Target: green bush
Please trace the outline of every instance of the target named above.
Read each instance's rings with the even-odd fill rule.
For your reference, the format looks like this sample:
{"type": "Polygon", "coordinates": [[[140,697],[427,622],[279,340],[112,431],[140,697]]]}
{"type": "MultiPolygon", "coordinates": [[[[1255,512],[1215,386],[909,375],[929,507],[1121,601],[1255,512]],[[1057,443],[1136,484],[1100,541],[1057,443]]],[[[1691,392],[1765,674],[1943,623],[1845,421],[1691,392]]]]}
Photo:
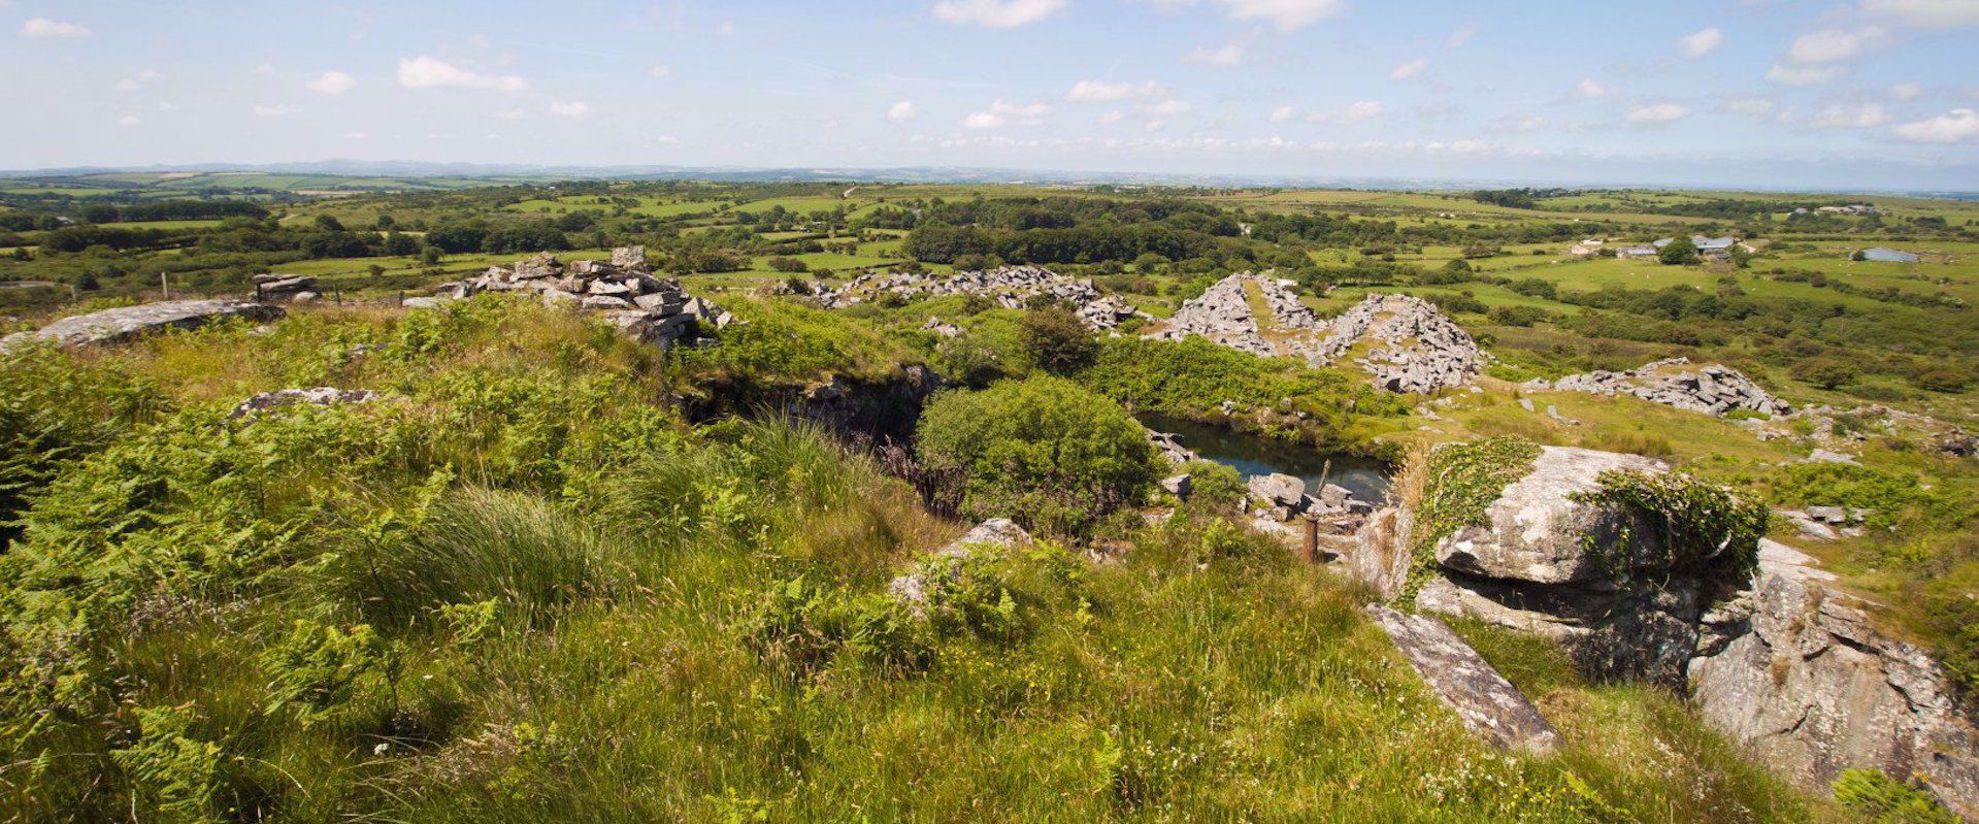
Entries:
{"type": "Polygon", "coordinates": [[[1096,344],[1091,330],[1070,310],[1057,306],[1031,310],[1024,317],[1021,327],[1021,344],[1030,364],[1037,369],[1060,375],[1071,374],[1091,365],[1096,355],[1096,344]]]}
{"type": "Polygon", "coordinates": [[[1235,510],[1248,494],[1246,484],[1238,471],[1234,468],[1214,461],[1198,460],[1188,462],[1180,470],[1190,476],[1190,493],[1187,501],[1191,508],[1213,511],[1235,510]]]}
{"type": "Polygon", "coordinates": [[[1118,404],[1064,379],[1036,376],[1022,381],[1007,381],[978,392],[942,392],[929,404],[919,424],[917,449],[922,462],[935,471],[955,471],[966,477],[960,499],[965,518],[1008,517],[1029,528],[1062,533],[1082,533],[1117,509],[1137,504],[1165,469],[1143,430],[1118,404]]]}

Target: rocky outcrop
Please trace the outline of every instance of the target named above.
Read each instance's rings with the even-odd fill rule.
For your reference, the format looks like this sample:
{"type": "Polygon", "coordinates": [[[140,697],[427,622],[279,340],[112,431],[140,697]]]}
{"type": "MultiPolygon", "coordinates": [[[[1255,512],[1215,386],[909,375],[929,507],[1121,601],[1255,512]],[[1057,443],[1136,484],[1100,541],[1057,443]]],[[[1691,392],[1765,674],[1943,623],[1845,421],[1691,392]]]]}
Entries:
{"type": "Polygon", "coordinates": [[[1852,599],[1822,584],[1825,576],[1803,555],[1776,544],[1763,554],[1755,586],[1705,615],[1706,635],[1687,671],[1692,700],[1705,721],[1750,751],[1754,757],[1809,789],[1823,792],[1843,769],[1873,767],[1901,780],[1917,780],[1968,820],[1979,819],[1979,735],[1958,704],[1944,671],[1924,650],[1877,631],[1852,599]]]}
{"type": "Polygon", "coordinates": [[[816,300],[826,308],[840,308],[874,300],[890,295],[905,299],[930,298],[957,295],[976,295],[990,298],[1003,308],[1023,308],[1042,297],[1069,305],[1089,327],[1101,331],[1113,329],[1126,319],[1141,314],[1120,297],[1102,294],[1089,279],[1074,279],[1039,266],[1010,266],[989,270],[961,272],[952,274],[872,273],[859,276],[839,288],[818,293],[816,300]]]}
{"type": "Polygon", "coordinates": [[[888,591],[892,597],[916,610],[924,609],[936,592],[947,582],[959,577],[961,564],[975,552],[986,549],[996,549],[1027,545],[1032,539],[1028,533],[1009,519],[995,518],[984,521],[954,541],[933,552],[930,558],[921,562],[913,571],[896,577],[889,582],[888,591]]]}
{"type": "Polygon", "coordinates": [[[545,306],[570,306],[597,313],[623,331],[642,342],[667,347],[678,340],[692,337],[703,322],[719,328],[733,322],[731,315],[701,298],[687,296],[676,279],[655,277],[646,266],[644,247],[615,248],[610,260],[581,260],[567,264],[547,253],[520,260],[511,267],[493,266],[480,276],[437,286],[432,297],[408,298],[402,303],[410,308],[433,308],[446,302],[485,292],[518,292],[540,295],[545,306]]]}
{"type": "Polygon", "coordinates": [[[344,390],[333,387],[287,389],[260,393],[247,398],[230,413],[229,418],[237,419],[258,413],[298,404],[323,406],[365,403],[375,400],[379,395],[369,390],[358,389],[344,390]]]}
{"type": "Polygon", "coordinates": [[[1353,361],[1371,375],[1378,386],[1393,392],[1426,394],[1467,384],[1481,371],[1483,355],[1472,338],[1431,302],[1405,294],[1373,294],[1326,325],[1329,333],[1307,357],[1317,363],[1335,363],[1360,348],[1368,351],[1353,361]]]}
{"type": "Polygon", "coordinates": [[[1427,616],[1407,614],[1379,605],[1367,607],[1375,622],[1390,638],[1431,690],[1444,704],[1453,709],[1467,728],[1495,746],[1536,755],[1551,753],[1561,742],[1558,735],[1530,700],[1443,623],[1427,616]]]}
{"type": "MultiPolygon", "coordinates": [[[[1629,677],[1678,687],[1697,640],[1697,623],[1710,582],[1658,566],[1666,558],[1658,531],[1639,528],[1636,514],[1582,495],[1600,490],[1600,476],[1608,471],[1665,472],[1667,466],[1650,458],[1575,448],[1541,447],[1529,470],[1498,493],[1474,524],[1458,526],[1429,547],[1435,565],[1414,595],[1418,609],[1463,616],[1561,641],[1584,672],[1599,677],[1629,677]]],[[[1410,557],[1416,512],[1398,512],[1372,517],[1337,564],[1345,571],[1391,597],[1403,591],[1416,561],[1410,557]]]]}
{"type": "Polygon", "coordinates": [[[169,329],[193,329],[222,319],[235,318],[258,322],[271,321],[284,317],[284,310],[279,307],[249,301],[218,299],[200,299],[162,302],[109,309],[61,319],[35,331],[17,333],[0,340],[0,352],[34,341],[48,341],[65,348],[126,342],[147,334],[169,329]]]}
{"type": "Polygon", "coordinates": [[[1719,364],[1713,364],[1693,369],[1688,358],[1679,357],[1653,362],[1633,370],[1614,372],[1604,370],[1568,376],[1552,382],[1537,380],[1526,383],[1528,389],[1574,391],[1606,395],[1630,395],[1667,406],[1719,416],[1736,409],[1744,409],[1772,415],[1785,415],[1792,411],[1790,406],[1776,398],[1738,371],[1719,364]]]}

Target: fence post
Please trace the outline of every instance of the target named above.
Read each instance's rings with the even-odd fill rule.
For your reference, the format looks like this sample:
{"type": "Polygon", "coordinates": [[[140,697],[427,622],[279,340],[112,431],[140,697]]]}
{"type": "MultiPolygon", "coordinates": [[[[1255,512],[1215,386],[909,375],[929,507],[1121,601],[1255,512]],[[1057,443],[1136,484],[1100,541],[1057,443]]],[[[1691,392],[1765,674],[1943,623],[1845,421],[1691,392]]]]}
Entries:
{"type": "Polygon", "coordinates": [[[168,277],[167,273],[160,271],[161,293],[164,300],[170,301],[168,277]]]}
{"type": "Polygon", "coordinates": [[[1307,563],[1317,563],[1319,559],[1318,546],[1319,523],[1316,515],[1309,513],[1304,517],[1305,525],[1302,559],[1307,563]]]}

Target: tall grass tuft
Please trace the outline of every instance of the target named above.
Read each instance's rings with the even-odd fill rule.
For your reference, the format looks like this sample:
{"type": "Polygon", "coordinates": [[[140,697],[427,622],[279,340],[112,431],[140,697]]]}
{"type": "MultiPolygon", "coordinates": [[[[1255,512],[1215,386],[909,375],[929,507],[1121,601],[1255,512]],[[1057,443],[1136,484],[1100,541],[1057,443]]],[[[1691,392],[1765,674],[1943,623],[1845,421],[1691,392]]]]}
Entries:
{"type": "Polygon", "coordinates": [[[354,563],[348,574],[372,614],[402,622],[445,605],[496,601],[532,620],[561,605],[622,592],[641,577],[626,546],[546,499],[525,493],[469,488],[451,494],[437,504],[407,540],[374,546],[354,563]]]}

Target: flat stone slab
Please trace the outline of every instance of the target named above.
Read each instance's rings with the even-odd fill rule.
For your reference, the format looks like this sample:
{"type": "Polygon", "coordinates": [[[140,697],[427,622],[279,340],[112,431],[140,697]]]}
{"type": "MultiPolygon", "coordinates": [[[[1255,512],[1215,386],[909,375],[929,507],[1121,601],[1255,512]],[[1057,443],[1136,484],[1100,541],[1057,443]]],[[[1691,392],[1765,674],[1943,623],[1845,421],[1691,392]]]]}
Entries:
{"type": "Polygon", "coordinates": [[[1377,604],[1366,608],[1438,698],[1455,711],[1467,728],[1495,746],[1540,756],[1552,752],[1560,743],[1559,736],[1528,698],[1502,676],[1442,622],[1428,616],[1408,614],[1377,604]]]}
{"type": "Polygon", "coordinates": [[[161,302],[110,309],[61,319],[39,330],[12,335],[0,340],[0,352],[36,340],[51,341],[64,348],[126,342],[148,333],[174,328],[193,329],[223,318],[238,317],[257,322],[276,320],[286,314],[280,307],[249,301],[221,299],[204,299],[161,302]]]}

